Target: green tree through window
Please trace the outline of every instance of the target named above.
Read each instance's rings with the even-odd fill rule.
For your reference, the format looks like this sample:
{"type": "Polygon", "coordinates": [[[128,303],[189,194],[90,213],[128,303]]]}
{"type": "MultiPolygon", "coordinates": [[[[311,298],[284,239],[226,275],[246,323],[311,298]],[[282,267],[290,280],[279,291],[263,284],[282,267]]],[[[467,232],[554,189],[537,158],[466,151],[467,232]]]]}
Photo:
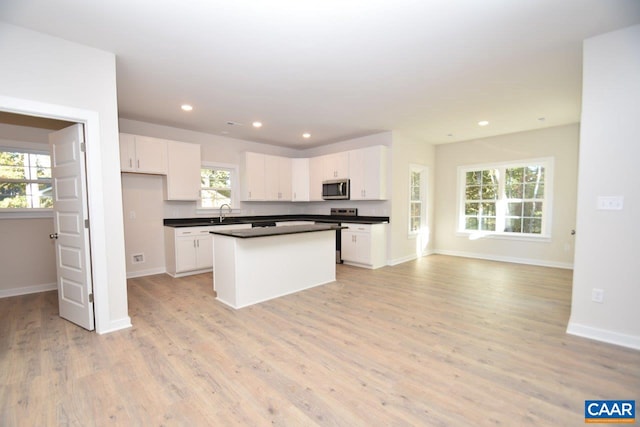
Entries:
{"type": "Polygon", "coordinates": [[[212,167],[203,167],[201,170],[201,199],[200,204],[202,208],[218,208],[224,204],[232,205],[232,184],[233,174],[231,169],[212,167]]]}

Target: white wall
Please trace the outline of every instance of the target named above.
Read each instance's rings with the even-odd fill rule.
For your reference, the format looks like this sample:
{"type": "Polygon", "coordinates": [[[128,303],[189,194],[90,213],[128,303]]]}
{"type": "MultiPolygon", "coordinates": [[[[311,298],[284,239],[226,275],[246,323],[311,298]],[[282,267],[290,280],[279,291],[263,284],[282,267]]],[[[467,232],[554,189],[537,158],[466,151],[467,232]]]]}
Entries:
{"type": "Polygon", "coordinates": [[[435,248],[438,253],[559,267],[572,268],[574,243],[570,233],[575,226],[579,133],[579,124],[511,134],[472,141],[440,145],[436,146],[436,213],[435,248]],[[552,216],[551,242],[521,241],[489,238],[472,240],[465,236],[456,236],[458,213],[458,166],[536,158],[554,157],[553,215],[552,216]]]}
{"type": "Polygon", "coordinates": [[[390,171],[392,202],[390,207],[391,211],[390,230],[388,246],[388,259],[390,264],[395,264],[417,258],[425,253],[430,253],[433,249],[432,231],[434,227],[435,183],[434,177],[435,163],[435,153],[434,146],[418,139],[398,132],[394,132],[392,149],[390,152],[392,165],[390,171]],[[425,230],[425,237],[427,241],[426,247],[414,236],[409,236],[409,203],[410,169],[411,164],[427,166],[427,230],[425,230]]]}
{"type": "Polygon", "coordinates": [[[576,249],[571,317],[567,332],[640,349],[640,265],[639,261],[640,251],[640,179],[638,173],[640,154],[640,25],[588,39],[584,44],[583,94],[579,181],[576,249]],[[598,196],[624,196],[624,209],[617,211],[605,211],[596,209],[598,196]],[[592,302],[591,297],[593,288],[605,290],[603,303],[592,302]]]}
{"type": "Polygon", "coordinates": [[[50,116],[70,121],[84,122],[87,135],[87,156],[93,280],[95,301],[96,329],[100,334],[130,326],[130,319],[127,312],[127,301],[119,160],[115,64],[115,58],[113,54],[0,22],[0,56],[2,63],[0,70],[0,109],[20,113],[32,112],[36,115],[50,116]]]}

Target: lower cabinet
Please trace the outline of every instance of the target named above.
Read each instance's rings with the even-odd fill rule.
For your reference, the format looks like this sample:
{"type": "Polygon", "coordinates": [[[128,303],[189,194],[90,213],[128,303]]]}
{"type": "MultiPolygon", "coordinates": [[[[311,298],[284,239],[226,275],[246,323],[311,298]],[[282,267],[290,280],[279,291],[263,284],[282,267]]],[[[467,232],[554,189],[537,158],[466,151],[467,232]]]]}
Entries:
{"type": "Polygon", "coordinates": [[[341,230],[341,256],[344,263],[346,264],[375,269],[386,265],[386,224],[364,224],[342,223],[343,226],[348,228],[341,230]]]}
{"type": "Polygon", "coordinates": [[[167,273],[174,277],[178,277],[212,271],[214,263],[213,241],[214,235],[210,234],[210,231],[217,230],[224,230],[244,228],[250,228],[252,224],[233,224],[231,225],[197,227],[165,227],[165,260],[167,273]]]}

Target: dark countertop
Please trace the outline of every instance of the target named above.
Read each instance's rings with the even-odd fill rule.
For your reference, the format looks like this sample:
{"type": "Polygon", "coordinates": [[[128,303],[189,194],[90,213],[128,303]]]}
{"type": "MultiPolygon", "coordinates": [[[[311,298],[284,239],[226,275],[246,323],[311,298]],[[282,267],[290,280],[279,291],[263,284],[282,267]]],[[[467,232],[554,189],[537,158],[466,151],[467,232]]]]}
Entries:
{"type": "Polygon", "coordinates": [[[252,238],[284,235],[335,230],[346,228],[333,224],[309,224],[305,225],[296,225],[277,227],[260,227],[248,229],[227,230],[215,231],[210,231],[211,234],[245,239],[246,238],[252,238]]]}
{"type": "Polygon", "coordinates": [[[173,227],[184,227],[207,226],[238,224],[255,224],[275,222],[296,221],[310,221],[326,223],[342,223],[377,224],[389,222],[389,217],[375,216],[349,216],[325,215],[293,214],[291,215],[274,215],[252,216],[226,216],[222,222],[219,221],[219,217],[197,218],[178,218],[164,219],[164,226],[173,227]]]}

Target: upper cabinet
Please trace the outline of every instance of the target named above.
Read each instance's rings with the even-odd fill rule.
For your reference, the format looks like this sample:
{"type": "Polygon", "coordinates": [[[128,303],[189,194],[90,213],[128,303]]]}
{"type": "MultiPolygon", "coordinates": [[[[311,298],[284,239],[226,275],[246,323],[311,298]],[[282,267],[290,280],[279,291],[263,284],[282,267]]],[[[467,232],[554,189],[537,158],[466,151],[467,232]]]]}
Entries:
{"type": "Polygon", "coordinates": [[[171,141],[167,141],[167,166],[166,189],[165,200],[185,200],[185,201],[198,200],[200,197],[201,180],[200,176],[201,160],[201,152],[199,144],[186,143],[171,141]]]}
{"type": "Polygon", "coordinates": [[[361,149],[349,151],[349,171],[351,200],[385,200],[387,196],[386,194],[387,168],[387,147],[383,146],[374,146],[361,149]]]}
{"type": "Polygon", "coordinates": [[[295,158],[291,160],[292,165],[291,172],[291,200],[295,202],[308,201],[310,200],[310,159],[306,158],[295,158]]]}
{"type": "Polygon", "coordinates": [[[155,138],[121,133],[119,136],[120,144],[120,164],[122,172],[128,172],[152,174],[159,174],[163,175],[167,173],[167,163],[166,142],[155,138]]]}
{"type": "Polygon", "coordinates": [[[322,183],[325,179],[323,165],[324,167],[324,161],[323,157],[315,157],[309,159],[309,201],[322,201],[322,183]]]}
{"type": "Polygon", "coordinates": [[[283,157],[270,155],[264,155],[265,161],[265,169],[264,176],[266,199],[268,201],[292,201],[292,163],[291,159],[283,157]]]}
{"type": "Polygon", "coordinates": [[[242,177],[241,181],[242,189],[241,193],[243,201],[262,201],[266,199],[265,187],[265,154],[246,152],[244,155],[244,160],[241,169],[242,177]]]}
{"type": "Polygon", "coordinates": [[[340,152],[327,155],[321,156],[322,160],[323,178],[325,180],[349,178],[349,152],[340,152]]]}

